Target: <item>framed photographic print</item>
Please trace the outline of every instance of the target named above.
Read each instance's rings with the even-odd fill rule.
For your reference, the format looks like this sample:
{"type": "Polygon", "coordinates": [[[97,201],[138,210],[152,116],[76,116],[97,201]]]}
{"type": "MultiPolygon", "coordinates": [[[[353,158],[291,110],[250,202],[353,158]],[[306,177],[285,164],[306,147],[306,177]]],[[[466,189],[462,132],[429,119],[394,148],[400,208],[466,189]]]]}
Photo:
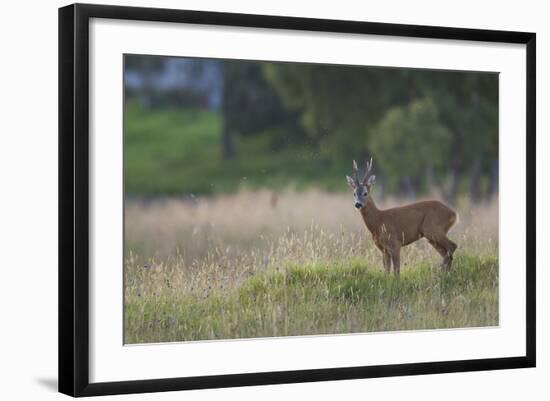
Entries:
{"type": "Polygon", "coordinates": [[[535,34],[531,33],[256,15],[78,4],[59,9],[59,391],[74,396],[82,396],[533,367],[535,362],[535,34]]]}

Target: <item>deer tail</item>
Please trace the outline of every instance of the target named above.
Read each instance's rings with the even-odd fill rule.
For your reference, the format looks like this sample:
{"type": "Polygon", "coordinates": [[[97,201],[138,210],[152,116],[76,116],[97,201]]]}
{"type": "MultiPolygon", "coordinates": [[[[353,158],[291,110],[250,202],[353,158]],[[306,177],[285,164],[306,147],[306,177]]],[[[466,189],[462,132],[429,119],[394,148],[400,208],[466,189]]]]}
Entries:
{"type": "Polygon", "coordinates": [[[451,218],[451,224],[449,228],[450,229],[457,225],[458,224],[460,220],[459,215],[457,212],[454,212],[451,218]]]}

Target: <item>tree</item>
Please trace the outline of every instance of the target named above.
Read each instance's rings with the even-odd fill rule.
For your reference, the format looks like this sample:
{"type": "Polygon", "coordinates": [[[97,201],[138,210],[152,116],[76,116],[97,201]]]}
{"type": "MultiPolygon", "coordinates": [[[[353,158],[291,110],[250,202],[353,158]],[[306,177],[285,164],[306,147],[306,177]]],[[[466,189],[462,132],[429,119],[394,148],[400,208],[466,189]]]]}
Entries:
{"type": "Polygon", "coordinates": [[[223,108],[224,125],[222,139],[222,146],[224,158],[232,158],[235,154],[235,136],[248,137],[261,134],[266,130],[270,131],[272,144],[278,143],[282,141],[300,139],[303,133],[298,124],[298,114],[287,109],[283,105],[278,94],[266,80],[263,74],[262,69],[265,62],[228,60],[223,63],[224,77],[224,85],[223,108]],[[280,138],[289,132],[293,134],[296,138],[280,138]]]}
{"type": "Polygon", "coordinates": [[[318,143],[320,151],[337,159],[362,158],[374,152],[376,159],[393,159],[396,154],[400,157],[395,163],[381,162],[383,171],[392,182],[400,181],[404,171],[411,187],[427,187],[426,182],[435,175],[440,178],[445,175],[451,178],[450,197],[454,198],[462,181],[469,180],[469,188],[476,198],[480,192],[482,178],[495,177],[495,161],[498,157],[498,75],[491,73],[402,69],[312,64],[293,64],[271,63],[263,69],[267,79],[278,92],[287,107],[300,113],[302,124],[308,135],[318,143]],[[439,160],[432,165],[418,166],[417,158],[422,149],[429,149],[429,155],[439,160]],[[392,166],[398,166],[406,170],[397,170],[392,166]]]}
{"type": "Polygon", "coordinates": [[[366,153],[365,141],[357,135],[363,133],[377,123],[379,116],[391,101],[397,98],[390,88],[384,89],[383,84],[388,81],[388,71],[383,69],[374,69],[362,67],[313,64],[292,64],[270,63],[264,69],[267,79],[278,92],[287,107],[300,113],[302,125],[311,140],[319,145],[321,151],[325,150],[333,156],[366,153]]]}
{"type": "Polygon", "coordinates": [[[376,159],[390,180],[389,185],[394,187],[398,184],[406,190],[410,195],[414,195],[416,189],[421,183],[415,182],[419,177],[436,174],[440,176],[445,167],[450,154],[451,133],[440,121],[437,108],[430,98],[413,100],[409,105],[402,107],[395,107],[388,110],[378,124],[372,130],[368,138],[368,146],[372,151],[374,155],[381,155],[376,159]]]}
{"type": "Polygon", "coordinates": [[[492,177],[495,163],[498,158],[498,75],[493,73],[454,73],[454,79],[449,79],[439,74],[430,82],[424,82],[424,91],[436,100],[442,120],[452,133],[452,151],[449,168],[453,184],[450,189],[452,197],[458,192],[459,177],[469,176],[469,190],[475,201],[480,195],[480,181],[482,176],[492,177]]]}

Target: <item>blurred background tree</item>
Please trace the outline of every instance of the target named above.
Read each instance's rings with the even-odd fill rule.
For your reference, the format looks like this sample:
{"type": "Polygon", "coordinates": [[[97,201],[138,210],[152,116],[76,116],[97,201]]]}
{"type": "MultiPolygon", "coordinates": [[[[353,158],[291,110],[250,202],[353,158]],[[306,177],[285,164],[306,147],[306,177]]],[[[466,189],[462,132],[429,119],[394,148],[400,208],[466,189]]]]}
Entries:
{"type": "Polygon", "coordinates": [[[245,185],[255,187],[282,188],[291,185],[299,188],[316,187],[328,190],[347,190],[343,176],[349,172],[352,159],[364,161],[373,154],[379,182],[391,192],[415,197],[435,188],[440,188],[451,203],[460,193],[469,193],[475,201],[490,197],[498,190],[498,74],[488,73],[314,64],[202,59],[128,55],[125,60],[125,180],[127,193],[153,195],[229,192],[245,185]]]}
{"type": "Polygon", "coordinates": [[[298,113],[292,113],[285,109],[278,95],[264,78],[262,65],[258,62],[248,61],[224,61],[223,68],[224,90],[223,95],[223,115],[222,154],[225,159],[230,159],[234,157],[236,152],[235,137],[244,138],[261,134],[269,135],[269,143],[272,148],[288,146],[292,140],[296,138],[296,133],[301,133],[301,128],[298,119],[298,113]]]}
{"type": "Polygon", "coordinates": [[[367,139],[367,146],[373,153],[386,155],[378,161],[380,166],[387,176],[388,184],[392,190],[400,189],[410,196],[415,196],[417,189],[424,190],[436,185],[434,181],[444,175],[446,166],[451,154],[451,133],[440,120],[438,110],[431,98],[413,100],[410,104],[402,107],[394,107],[385,112],[383,117],[373,129],[367,139]]]}

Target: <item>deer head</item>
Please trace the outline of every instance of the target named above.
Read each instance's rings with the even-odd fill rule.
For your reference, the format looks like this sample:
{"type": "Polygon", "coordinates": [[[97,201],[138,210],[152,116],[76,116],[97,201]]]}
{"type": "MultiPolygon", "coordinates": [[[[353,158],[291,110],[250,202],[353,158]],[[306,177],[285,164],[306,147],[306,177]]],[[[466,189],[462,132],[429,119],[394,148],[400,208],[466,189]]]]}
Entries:
{"type": "Polygon", "coordinates": [[[346,177],[348,183],[352,188],[354,192],[354,206],[358,209],[363,208],[366,204],[371,189],[374,184],[375,180],[375,175],[368,176],[371,170],[373,161],[371,156],[371,160],[366,163],[366,170],[363,177],[360,181],[358,175],[359,172],[357,164],[354,159],[353,164],[353,177],[347,176],[346,177]]]}

